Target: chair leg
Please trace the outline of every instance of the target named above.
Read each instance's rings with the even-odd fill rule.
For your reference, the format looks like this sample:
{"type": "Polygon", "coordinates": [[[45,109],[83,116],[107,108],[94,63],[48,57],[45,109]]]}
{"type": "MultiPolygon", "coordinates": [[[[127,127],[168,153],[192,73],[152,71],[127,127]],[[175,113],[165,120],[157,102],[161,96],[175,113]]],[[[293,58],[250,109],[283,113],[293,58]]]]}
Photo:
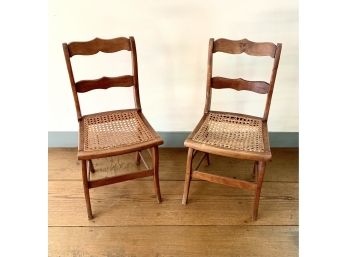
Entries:
{"type": "Polygon", "coordinates": [[[206,156],[207,166],[211,165],[210,164],[210,160],[209,153],[206,153],[205,156],[206,156]]]}
{"type": "Polygon", "coordinates": [[[152,148],[152,166],[154,171],[153,180],[154,184],[154,188],[156,193],[158,203],[161,203],[162,199],[161,196],[159,180],[159,157],[158,146],[156,146],[152,148]]]}
{"type": "Polygon", "coordinates": [[[186,168],[185,182],[184,187],[184,191],[183,196],[182,203],[184,206],[187,202],[189,191],[190,183],[191,179],[192,167],[192,159],[193,149],[189,147],[188,152],[186,168]]]}
{"type": "Polygon", "coordinates": [[[140,165],[140,160],[141,156],[140,158],[140,153],[138,150],[136,153],[136,165],[140,165]]]}
{"type": "Polygon", "coordinates": [[[258,216],[258,211],[260,195],[263,181],[265,172],[265,162],[263,161],[259,161],[256,169],[257,181],[257,187],[255,193],[254,203],[253,214],[253,220],[256,221],[258,216]]]}
{"type": "Polygon", "coordinates": [[[253,179],[254,177],[256,184],[257,182],[258,175],[258,171],[257,168],[258,170],[257,164],[258,166],[258,162],[256,161],[254,162],[253,173],[253,179]]]}
{"type": "Polygon", "coordinates": [[[95,169],[93,164],[92,161],[92,160],[87,161],[89,162],[90,167],[90,171],[93,173],[95,173],[95,169]]]}
{"type": "Polygon", "coordinates": [[[88,219],[93,219],[92,211],[91,207],[89,191],[87,175],[88,170],[87,169],[87,162],[86,160],[82,160],[82,175],[84,191],[86,203],[87,211],[88,215],[88,219]]]}

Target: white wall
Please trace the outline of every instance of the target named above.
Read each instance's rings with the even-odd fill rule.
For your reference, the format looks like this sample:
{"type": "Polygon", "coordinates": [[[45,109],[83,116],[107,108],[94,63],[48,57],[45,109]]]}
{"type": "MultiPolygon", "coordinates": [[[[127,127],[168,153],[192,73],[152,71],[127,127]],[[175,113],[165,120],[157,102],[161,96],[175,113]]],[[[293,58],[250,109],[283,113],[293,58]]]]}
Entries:
{"type": "MultiPolygon", "coordinates": [[[[96,37],[109,38],[133,35],[137,44],[141,101],[144,113],[150,122],[157,131],[189,131],[193,129],[203,113],[205,95],[208,41],[210,37],[217,38],[241,39],[246,38],[253,41],[283,42],[283,49],[278,72],[269,119],[269,131],[298,131],[298,10],[297,1],[289,0],[271,0],[265,1],[237,0],[201,1],[196,0],[158,1],[131,0],[123,1],[84,1],[50,0],[49,5],[49,131],[76,131],[78,127],[73,99],[61,44],[65,42],[90,40],[96,37]]],[[[130,72],[129,52],[121,51],[111,56],[101,53],[90,58],[82,56],[73,57],[73,66],[77,64],[76,80],[98,78],[103,75],[124,75],[130,72]],[[106,67],[106,73],[101,71],[106,67]]],[[[244,55],[237,57],[232,55],[216,54],[214,73],[228,77],[244,77],[248,79],[262,79],[269,80],[272,58],[260,57],[256,61],[259,67],[252,62],[255,58],[244,55]]],[[[81,96],[82,114],[93,112],[133,106],[132,93],[130,88],[114,89],[92,91],[81,96]]],[[[213,92],[213,108],[261,115],[263,109],[265,97],[254,93],[233,91],[225,89],[213,92]]]]}

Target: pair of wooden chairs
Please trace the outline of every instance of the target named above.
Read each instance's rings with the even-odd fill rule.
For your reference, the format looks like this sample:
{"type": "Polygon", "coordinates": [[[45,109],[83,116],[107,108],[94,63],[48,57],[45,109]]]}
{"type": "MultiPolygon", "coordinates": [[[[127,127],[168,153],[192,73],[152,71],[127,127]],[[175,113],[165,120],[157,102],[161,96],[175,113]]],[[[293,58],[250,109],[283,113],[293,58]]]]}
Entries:
{"type": "MultiPolygon", "coordinates": [[[[256,43],[245,39],[237,41],[222,39],[210,39],[209,43],[206,100],[204,115],[194,130],[184,143],[188,150],[184,190],[182,203],[186,204],[189,192],[191,178],[196,178],[216,183],[254,191],[255,197],[252,217],[255,221],[257,217],[261,189],[265,171],[265,165],[271,158],[267,126],[267,122],[271,101],[282,45],[270,43],[256,43]],[[249,81],[241,79],[231,79],[219,77],[212,77],[213,53],[222,52],[232,54],[239,54],[244,53],[255,56],[268,56],[274,59],[273,68],[270,83],[259,81],[249,81]],[[217,89],[229,88],[237,90],[247,90],[262,94],[268,94],[263,118],[233,113],[210,111],[212,88],[217,89]],[[192,169],[192,161],[198,152],[203,152],[209,164],[209,154],[213,154],[254,161],[254,168],[255,182],[246,181],[213,175],[192,169]]],[[[63,48],[73,94],[79,127],[79,137],[78,158],[82,163],[82,175],[88,218],[93,219],[90,200],[89,189],[142,177],[153,176],[154,189],[160,204],[161,198],[159,179],[159,158],[158,147],[163,141],[146,119],[142,112],[139,93],[137,58],[135,41],[133,37],[121,37],[107,40],[97,38],[87,42],[73,42],[68,44],[64,43],[63,48]],[[132,75],[128,75],[116,77],[104,77],[94,80],[84,80],[75,82],[70,58],[76,55],[93,55],[99,52],[110,53],[117,52],[123,50],[131,51],[132,63],[132,75]],[[82,115],[78,95],[95,89],[106,89],[112,87],[133,87],[134,93],[135,109],[119,110],[86,115],[82,115]],[[144,160],[141,151],[145,149],[149,150],[152,160],[152,168],[122,175],[95,180],[89,180],[89,173],[94,172],[93,159],[120,155],[135,152],[137,165],[144,160]]],[[[199,164],[205,159],[202,158],[199,164]]]]}

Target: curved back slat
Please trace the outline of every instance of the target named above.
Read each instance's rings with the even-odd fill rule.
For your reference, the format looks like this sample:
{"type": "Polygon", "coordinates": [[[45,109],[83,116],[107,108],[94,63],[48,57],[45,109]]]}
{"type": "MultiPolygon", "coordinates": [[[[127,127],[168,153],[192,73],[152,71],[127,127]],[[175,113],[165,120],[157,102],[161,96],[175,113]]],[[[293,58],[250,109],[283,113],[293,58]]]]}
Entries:
{"type": "Polygon", "coordinates": [[[238,91],[245,90],[251,91],[262,94],[267,94],[269,91],[270,86],[269,83],[262,81],[250,81],[239,78],[240,79],[232,79],[220,77],[213,77],[211,83],[211,87],[216,89],[229,88],[234,89],[238,91]]]}
{"type": "Polygon", "coordinates": [[[210,111],[212,92],[211,94],[212,88],[217,89],[231,88],[238,91],[245,90],[261,94],[267,94],[267,98],[263,116],[263,120],[267,121],[272,97],[274,85],[281,53],[282,45],[281,43],[276,44],[268,42],[252,42],[247,39],[237,40],[231,40],[222,38],[215,40],[212,37],[209,41],[208,58],[207,87],[206,85],[206,99],[204,112],[207,113],[210,111]],[[274,59],[271,78],[269,83],[264,81],[250,81],[240,78],[236,79],[220,77],[212,77],[213,54],[217,52],[222,52],[232,54],[240,54],[245,53],[252,56],[268,56],[274,59]]]}
{"type": "Polygon", "coordinates": [[[245,53],[249,55],[256,56],[269,56],[273,58],[275,57],[275,52],[277,48],[275,44],[267,42],[260,43],[256,43],[248,40],[247,39],[239,40],[233,40],[223,39],[224,38],[214,41],[214,44],[213,53],[218,52],[222,52],[232,54],[238,54],[245,53]]]}
{"type": "Polygon", "coordinates": [[[130,50],[130,42],[128,38],[122,37],[118,37],[120,38],[110,39],[104,39],[96,38],[90,41],[82,42],[72,42],[68,44],[69,52],[71,57],[75,55],[93,55],[99,52],[109,53],[116,52],[123,50],[131,51],[130,50]]]}
{"type": "Polygon", "coordinates": [[[96,89],[107,89],[111,87],[128,87],[133,86],[133,93],[136,109],[141,111],[140,97],[139,93],[137,61],[135,41],[133,37],[125,38],[124,36],[112,39],[104,39],[96,38],[90,41],[80,42],[63,43],[63,49],[71,86],[74,98],[78,121],[82,118],[79,100],[78,93],[84,93],[96,89]],[[132,62],[132,75],[127,75],[116,77],[104,77],[93,80],[83,80],[75,82],[70,58],[75,55],[93,55],[99,52],[110,53],[121,51],[122,50],[126,50],[131,52],[132,62]]]}
{"type": "Polygon", "coordinates": [[[133,76],[127,75],[123,75],[125,76],[113,77],[103,77],[99,79],[93,80],[84,80],[77,82],[76,83],[76,91],[80,93],[88,92],[88,91],[96,89],[106,89],[112,87],[129,87],[134,85],[133,76]]]}

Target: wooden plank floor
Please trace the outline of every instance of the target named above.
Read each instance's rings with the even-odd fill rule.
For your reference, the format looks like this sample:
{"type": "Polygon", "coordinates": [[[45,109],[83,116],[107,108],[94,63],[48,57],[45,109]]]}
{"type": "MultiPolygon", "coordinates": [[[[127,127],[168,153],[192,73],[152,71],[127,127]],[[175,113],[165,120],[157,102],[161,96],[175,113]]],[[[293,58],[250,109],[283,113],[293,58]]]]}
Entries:
{"type": "MultiPolygon", "coordinates": [[[[181,205],[186,157],[186,149],[172,149],[160,148],[160,180],[163,202],[159,205],[155,199],[151,177],[116,184],[90,190],[92,207],[95,218],[89,222],[87,217],[81,178],[81,166],[76,157],[76,149],[62,148],[48,149],[49,162],[48,166],[49,188],[48,208],[49,256],[106,256],[110,257],[123,256],[292,256],[298,256],[298,149],[272,149],[273,159],[267,166],[261,197],[258,222],[251,222],[253,196],[251,192],[197,180],[191,183],[189,199],[187,206],[181,205]]],[[[251,180],[253,162],[238,160],[211,155],[211,165],[207,167],[201,166],[201,170],[214,170],[216,174],[251,180]]],[[[91,178],[96,178],[129,172],[144,168],[135,166],[135,154],[103,159],[95,161],[96,172],[91,178]]]]}

